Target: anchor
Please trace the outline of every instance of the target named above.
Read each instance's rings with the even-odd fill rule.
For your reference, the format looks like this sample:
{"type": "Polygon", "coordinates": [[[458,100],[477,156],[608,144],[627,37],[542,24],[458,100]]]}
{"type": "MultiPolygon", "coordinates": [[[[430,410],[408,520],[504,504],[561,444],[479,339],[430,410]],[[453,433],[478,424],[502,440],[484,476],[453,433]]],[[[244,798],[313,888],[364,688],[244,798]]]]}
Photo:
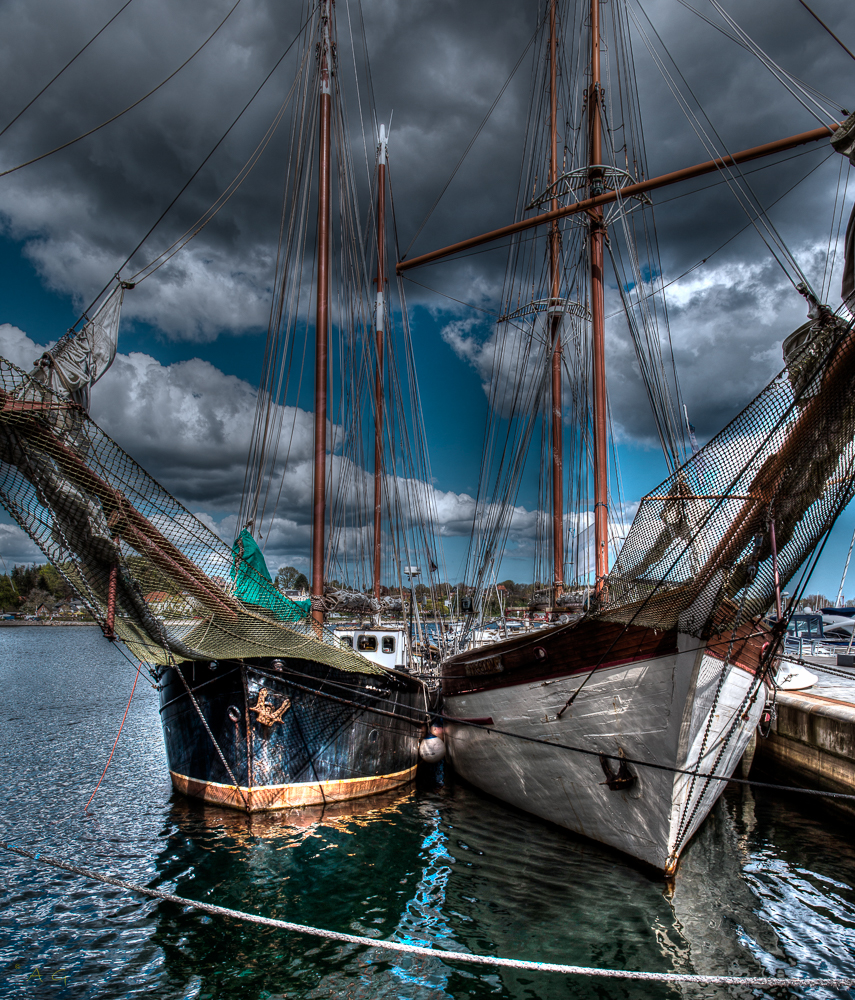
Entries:
{"type": "Polygon", "coordinates": [[[619,747],[617,753],[620,760],[619,766],[616,772],[612,769],[610,758],[604,754],[600,754],[600,761],[606,780],[600,784],[606,784],[610,790],[625,790],[633,786],[638,778],[630,772],[623,749],[619,747]]]}
{"type": "Polygon", "coordinates": [[[274,709],[272,705],[267,703],[267,689],[262,687],[259,692],[255,706],[251,706],[249,710],[257,714],[257,720],[263,727],[271,727],[275,724],[281,721],[284,714],[290,707],[291,703],[289,698],[285,698],[279,707],[274,709]]]}

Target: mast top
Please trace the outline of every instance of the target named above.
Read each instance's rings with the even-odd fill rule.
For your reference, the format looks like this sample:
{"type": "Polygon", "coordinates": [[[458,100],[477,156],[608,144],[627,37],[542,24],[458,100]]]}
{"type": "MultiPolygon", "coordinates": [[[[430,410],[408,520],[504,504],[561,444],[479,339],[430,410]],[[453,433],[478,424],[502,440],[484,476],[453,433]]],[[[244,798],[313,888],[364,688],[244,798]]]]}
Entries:
{"type": "Polygon", "coordinates": [[[330,18],[331,13],[329,0],[322,0],[321,7],[321,31],[320,74],[320,91],[322,95],[331,95],[331,51],[330,18]]]}
{"type": "Polygon", "coordinates": [[[387,149],[387,138],[385,126],[384,124],[379,124],[379,130],[378,161],[380,165],[386,165],[387,149]]]}

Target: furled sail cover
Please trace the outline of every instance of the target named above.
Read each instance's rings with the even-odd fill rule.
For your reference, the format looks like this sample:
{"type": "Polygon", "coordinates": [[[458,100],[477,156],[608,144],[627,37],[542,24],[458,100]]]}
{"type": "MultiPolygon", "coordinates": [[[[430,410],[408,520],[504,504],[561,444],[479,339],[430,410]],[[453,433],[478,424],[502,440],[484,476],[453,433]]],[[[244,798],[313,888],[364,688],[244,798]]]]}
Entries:
{"type": "Polygon", "coordinates": [[[855,493],[855,332],[852,325],[826,311],[819,318],[796,331],[783,345],[787,367],[725,428],[652,493],[643,499],[607,583],[607,598],[599,614],[608,619],[665,629],[675,627],[700,637],[733,627],[739,613],[744,618],[765,613],[775,599],[771,529],[773,525],[782,588],[786,585],[855,493]]]}
{"type": "Polygon", "coordinates": [[[52,350],[45,353],[36,365],[33,376],[59,394],[66,394],[88,411],[91,386],[105,373],[112,364],[116,355],[119,325],[124,292],[129,285],[121,281],[103,303],[95,314],[79,332],[70,331],[52,350]]]}
{"type": "Polygon", "coordinates": [[[218,659],[269,656],[296,657],[362,673],[383,673],[380,668],[353,651],[343,649],[330,629],[317,630],[300,606],[291,604],[248,560],[244,560],[148,475],[93,422],[79,405],[0,358],[0,502],[78,592],[97,621],[108,630],[111,586],[114,592],[114,633],[143,661],[162,664],[178,659],[218,659]]]}
{"type": "Polygon", "coordinates": [[[400,596],[383,596],[379,600],[368,594],[327,587],[323,599],[323,606],[327,612],[360,615],[364,614],[373,615],[377,614],[400,615],[404,614],[404,602],[400,596]]]}

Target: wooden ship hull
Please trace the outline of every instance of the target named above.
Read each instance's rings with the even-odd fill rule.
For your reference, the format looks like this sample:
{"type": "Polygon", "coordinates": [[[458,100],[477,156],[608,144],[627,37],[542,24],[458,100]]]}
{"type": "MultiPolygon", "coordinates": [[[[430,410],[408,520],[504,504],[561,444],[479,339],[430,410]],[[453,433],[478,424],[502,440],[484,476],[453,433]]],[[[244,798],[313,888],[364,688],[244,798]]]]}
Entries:
{"type": "Polygon", "coordinates": [[[176,792],[214,804],[250,812],[315,807],[375,795],[405,786],[414,779],[423,726],[417,721],[418,704],[424,700],[416,682],[392,675],[356,674],[306,660],[264,660],[183,663],[166,669],[160,680],[160,711],[171,780],[176,792]]]}
{"type": "Polygon", "coordinates": [[[765,707],[766,685],[757,679],[764,638],[756,623],[742,628],[723,672],[730,639],[701,640],[679,632],[587,620],[454,656],[442,666],[448,754],[458,774],[479,789],[542,818],[621,851],[666,872],[674,871],[681,851],[725,787],[725,780],[706,781],[703,774],[732,775],[765,707]]]}

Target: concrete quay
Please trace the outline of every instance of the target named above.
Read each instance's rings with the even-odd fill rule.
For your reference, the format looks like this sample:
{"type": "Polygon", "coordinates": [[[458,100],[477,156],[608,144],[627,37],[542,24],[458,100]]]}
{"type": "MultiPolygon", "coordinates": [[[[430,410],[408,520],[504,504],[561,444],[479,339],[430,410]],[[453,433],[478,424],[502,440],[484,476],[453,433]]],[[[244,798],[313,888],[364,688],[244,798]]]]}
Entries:
{"type": "MultiPolygon", "coordinates": [[[[818,682],[810,688],[798,691],[779,691],[776,698],[777,715],[766,738],[758,737],[755,758],[755,767],[777,782],[855,795],[855,670],[835,666],[835,660],[825,657],[806,657],[807,669],[818,676],[818,682]]],[[[855,817],[855,802],[827,799],[823,801],[849,817],[855,817]]]]}

